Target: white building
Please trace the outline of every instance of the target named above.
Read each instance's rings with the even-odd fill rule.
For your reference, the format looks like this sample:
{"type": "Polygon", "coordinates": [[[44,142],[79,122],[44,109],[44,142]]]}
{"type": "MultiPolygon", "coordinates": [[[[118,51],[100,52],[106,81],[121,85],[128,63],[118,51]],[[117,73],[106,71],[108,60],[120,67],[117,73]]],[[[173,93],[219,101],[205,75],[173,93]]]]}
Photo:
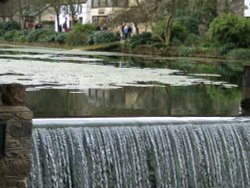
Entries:
{"type": "Polygon", "coordinates": [[[250,17],[250,0],[244,0],[245,5],[244,14],[245,17],[250,17]]]}
{"type": "MultiPolygon", "coordinates": [[[[90,3],[91,1],[89,0],[85,3],[73,5],[76,12],[74,21],[75,19],[77,22],[82,24],[91,23],[90,14],[91,7],[90,3]]],[[[73,24],[72,21],[73,20],[71,15],[70,14],[70,5],[62,5],[59,17],[59,25],[60,25],[63,32],[67,32],[70,28],[71,29],[73,24]]],[[[55,31],[59,31],[58,27],[56,14],[55,17],[55,31]]]]}

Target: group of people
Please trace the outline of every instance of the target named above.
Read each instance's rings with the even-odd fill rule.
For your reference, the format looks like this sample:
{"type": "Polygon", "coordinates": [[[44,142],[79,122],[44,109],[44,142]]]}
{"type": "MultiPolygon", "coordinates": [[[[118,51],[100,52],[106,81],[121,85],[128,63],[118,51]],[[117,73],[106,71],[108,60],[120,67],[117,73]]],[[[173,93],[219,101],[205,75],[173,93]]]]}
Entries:
{"type": "Polygon", "coordinates": [[[121,28],[121,37],[122,39],[126,39],[131,36],[132,32],[132,28],[130,24],[123,24],[121,28]]]}

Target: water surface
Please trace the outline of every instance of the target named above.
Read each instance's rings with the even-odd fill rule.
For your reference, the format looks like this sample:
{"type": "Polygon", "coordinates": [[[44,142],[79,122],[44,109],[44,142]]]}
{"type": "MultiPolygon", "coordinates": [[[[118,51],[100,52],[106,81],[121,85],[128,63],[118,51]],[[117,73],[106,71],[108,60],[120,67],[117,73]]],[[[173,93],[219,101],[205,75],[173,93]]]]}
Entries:
{"type": "Polygon", "coordinates": [[[34,117],[97,117],[138,116],[230,116],[247,115],[247,113],[241,109],[240,103],[244,96],[242,85],[243,66],[249,62],[233,61],[226,61],[211,59],[185,58],[168,58],[116,53],[96,52],[88,52],[77,50],[54,49],[21,47],[13,46],[2,46],[0,49],[0,83],[9,83],[16,82],[24,84],[27,88],[27,105],[34,113],[34,117]]]}

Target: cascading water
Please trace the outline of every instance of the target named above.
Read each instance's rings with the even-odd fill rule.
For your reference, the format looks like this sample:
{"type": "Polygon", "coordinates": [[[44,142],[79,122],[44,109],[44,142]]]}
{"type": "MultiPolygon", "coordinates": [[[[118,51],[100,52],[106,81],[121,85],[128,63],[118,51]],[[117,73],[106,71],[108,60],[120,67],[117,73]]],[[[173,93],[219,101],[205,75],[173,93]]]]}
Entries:
{"type": "Polygon", "coordinates": [[[119,188],[135,188],[139,187],[144,188],[154,187],[185,188],[206,188],[210,187],[219,188],[246,188],[250,187],[250,124],[249,120],[238,120],[234,118],[193,118],[156,118],[104,119],[93,120],[89,119],[75,120],[48,120],[34,121],[33,140],[33,154],[31,174],[29,180],[29,188],[110,188],[114,187],[119,188]]]}

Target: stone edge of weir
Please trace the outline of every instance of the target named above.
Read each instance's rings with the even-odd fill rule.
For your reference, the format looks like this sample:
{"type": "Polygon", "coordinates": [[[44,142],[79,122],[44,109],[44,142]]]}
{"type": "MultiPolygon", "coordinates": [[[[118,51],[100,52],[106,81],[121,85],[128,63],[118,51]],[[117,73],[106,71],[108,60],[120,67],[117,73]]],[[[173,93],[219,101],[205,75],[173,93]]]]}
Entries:
{"type": "Polygon", "coordinates": [[[4,84],[0,85],[0,131],[1,129],[0,142],[1,142],[0,147],[1,152],[0,157],[0,187],[7,188],[28,188],[27,181],[29,176],[31,163],[32,137],[32,122],[33,114],[25,105],[25,88],[23,85],[14,83],[12,84],[4,84]]]}

